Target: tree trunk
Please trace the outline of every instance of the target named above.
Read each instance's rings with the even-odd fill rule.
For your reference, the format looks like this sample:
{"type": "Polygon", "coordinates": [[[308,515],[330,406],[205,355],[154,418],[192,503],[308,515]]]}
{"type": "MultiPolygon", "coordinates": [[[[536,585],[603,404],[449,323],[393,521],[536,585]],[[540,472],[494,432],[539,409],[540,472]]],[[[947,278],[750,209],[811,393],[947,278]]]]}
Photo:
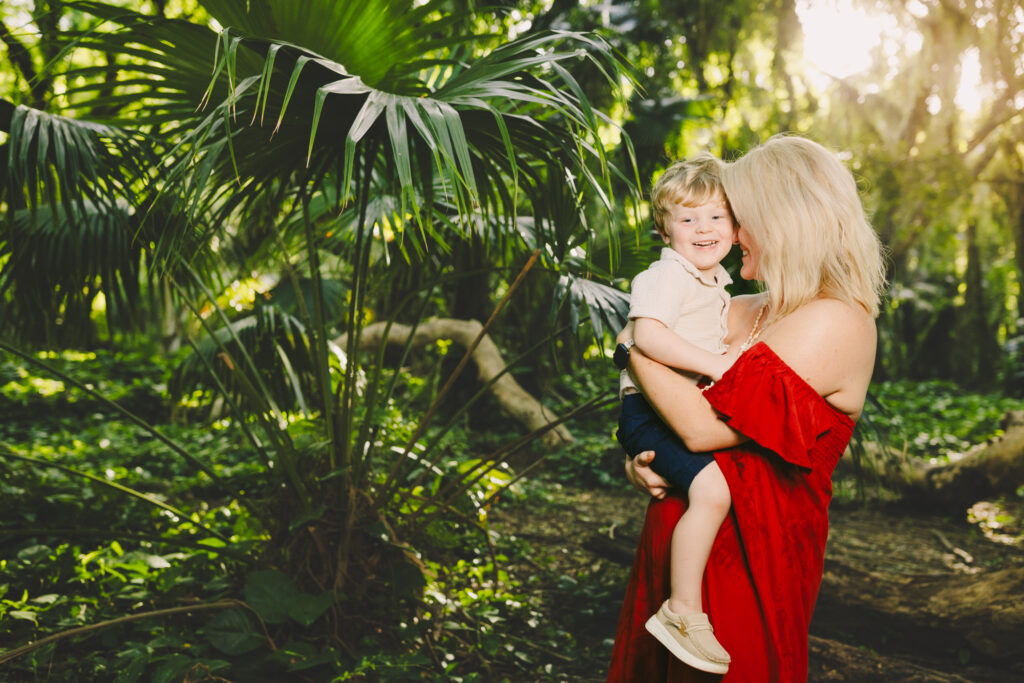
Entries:
{"type": "Polygon", "coordinates": [[[941,465],[914,469],[909,472],[888,474],[884,477],[902,492],[904,498],[921,506],[946,509],[963,509],[980,500],[997,495],[1014,493],[1024,479],[1024,426],[1016,425],[1009,428],[1001,439],[991,444],[979,447],[956,461],[941,465]]]}
{"type": "Polygon", "coordinates": [[[162,356],[168,357],[179,350],[184,335],[183,330],[184,323],[179,308],[173,298],[170,285],[168,279],[163,279],[160,283],[160,294],[162,301],[160,320],[160,344],[162,356]]]}
{"type": "Polygon", "coordinates": [[[953,368],[958,371],[961,384],[982,390],[991,388],[996,380],[995,359],[999,357],[1000,350],[996,338],[987,321],[987,307],[985,299],[984,281],[976,222],[970,221],[966,231],[967,253],[967,265],[964,277],[965,289],[964,295],[965,301],[960,310],[961,333],[958,337],[958,346],[973,350],[968,354],[958,354],[960,358],[953,368]]]}
{"type": "MultiPolygon", "coordinates": [[[[869,647],[885,646],[887,650],[926,651],[930,648],[942,652],[973,651],[1002,662],[1020,661],[1024,654],[1024,599],[1024,567],[1019,566],[983,573],[912,576],[867,571],[828,560],[812,626],[830,624],[846,633],[858,633],[858,644],[869,647]]],[[[820,635],[835,637],[839,635],[826,632],[820,635]]]]}
{"type": "MultiPolygon", "coordinates": [[[[1003,199],[1012,218],[1011,224],[1014,242],[1014,248],[1017,278],[1017,282],[1024,282],[1024,210],[1021,205],[1024,200],[1024,182],[1016,181],[1010,183],[1010,188],[1003,199]]],[[[1018,346],[1016,351],[1012,353],[1010,361],[1016,369],[1011,374],[1009,381],[1011,391],[1018,396],[1024,396],[1024,348],[1018,346]]],[[[1018,294],[1017,299],[1017,320],[1014,325],[1011,333],[1018,338],[1024,336],[1024,295],[1018,294]]],[[[1015,154],[1011,157],[1018,173],[1024,173],[1024,169],[1020,168],[1021,160],[1019,155],[1015,154]]]]}
{"type": "MultiPolygon", "coordinates": [[[[1018,182],[1013,183],[1013,189],[1007,202],[1007,207],[1016,216],[1012,224],[1015,250],[1015,259],[1017,270],[1018,282],[1024,282],[1024,211],[1021,207],[1020,201],[1024,196],[1024,183],[1018,182]]],[[[1024,296],[1018,296],[1017,301],[1018,317],[1024,321],[1024,296]]]]}
{"type": "MultiPolygon", "coordinates": [[[[499,375],[506,367],[500,352],[488,334],[484,335],[471,356],[477,367],[479,381],[486,383],[497,377],[490,389],[503,411],[531,430],[541,429],[559,418],[544,408],[542,404],[522,388],[510,374],[499,375]]],[[[477,320],[433,319],[421,324],[416,328],[413,340],[413,347],[420,347],[440,339],[451,339],[466,349],[470,346],[480,333],[483,327],[477,320]]],[[[382,322],[369,325],[362,332],[360,343],[362,349],[373,349],[384,343],[396,345],[404,344],[412,332],[411,325],[393,324],[386,340],[384,335],[387,324],[382,322]]],[[[546,447],[553,448],[573,441],[572,435],[564,425],[558,425],[540,437],[546,447]]],[[[344,349],[347,337],[343,336],[334,341],[344,349]]]]}

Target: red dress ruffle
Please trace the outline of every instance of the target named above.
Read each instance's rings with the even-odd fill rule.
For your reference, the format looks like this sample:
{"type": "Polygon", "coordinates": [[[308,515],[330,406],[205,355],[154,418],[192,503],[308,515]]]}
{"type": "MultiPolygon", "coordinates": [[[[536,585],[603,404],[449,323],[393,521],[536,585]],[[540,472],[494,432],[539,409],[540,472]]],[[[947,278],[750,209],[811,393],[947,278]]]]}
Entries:
{"type": "Polygon", "coordinates": [[[852,435],[854,424],[848,416],[834,409],[762,341],[744,353],[721,379],[705,391],[705,397],[728,424],[752,440],[714,455],[729,485],[734,504],[714,543],[704,577],[703,598],[717,637],[733,658],[725,677],[696,671],[676,659],[646,631],[644,624],[670,593],[670,543],[673,529],[686,507],[685,497],[673,494],[649,505],[620,617],[607,681],[641,683],[725,680],[730,683],[805,682],[808,674],[808,631],[823,572],[832,473],[852,435]]]}

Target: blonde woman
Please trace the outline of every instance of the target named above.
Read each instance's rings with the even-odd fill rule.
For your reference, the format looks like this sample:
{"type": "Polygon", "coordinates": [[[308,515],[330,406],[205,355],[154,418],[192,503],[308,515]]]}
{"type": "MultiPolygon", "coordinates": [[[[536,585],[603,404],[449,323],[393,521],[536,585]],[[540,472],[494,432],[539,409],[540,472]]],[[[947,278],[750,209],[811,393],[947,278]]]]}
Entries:
{"type": "MultiPolygon", "coordinates": [[[[733,297],[729,313],[727,344],[742,355],[717,383],[702,389],[634,350],[629,357],[629,371],[649,402],[692,451],[711,451],[728,484],[734,504],[714,543],[703,580],[703,608],[715,625],[715,636],[733,658],[725,681],[807,681],[808,630],[823,571],[832,472],[849,440],[862,409],[875,360],[876,320],[885,271],[878,238],[867,222],[853,176],[833,153],[811,140],[796,136],[775,136],[723,168],[722,181],[738,225],[737,239],[742,251],[741,277],[762,282],[761,294],[733,297]]],[[[654,454],[646,452],[625,463],[629,481],[652,496],[621,613],[608,681],[706,681],[708,676],[668,656],[644,627],[647,616],[659,609],[669,592],[669,553],[672,532],[686,505],[685,499],[649,468],[654,454]]],[[[665,621],[684,638],[692,637],[681,624],[665,621]]],[[[619,340],[627,340],[633,332],[627,325],[619,340]]]]}

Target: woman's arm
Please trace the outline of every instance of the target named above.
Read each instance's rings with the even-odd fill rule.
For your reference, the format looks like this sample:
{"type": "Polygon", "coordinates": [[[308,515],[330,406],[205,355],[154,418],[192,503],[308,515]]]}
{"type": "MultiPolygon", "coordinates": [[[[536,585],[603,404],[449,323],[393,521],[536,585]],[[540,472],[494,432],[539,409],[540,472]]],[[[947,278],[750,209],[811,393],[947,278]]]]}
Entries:
{"type": "MultiPolygon", "coordinates": [[[[742,442],[746,439],[727,426],[717,415],[692,381],[638,353],[630,353],[630,373],[651,404],[669,426],[680,435],[687,447],[696,452],[727,448],[742,442]]],[[[730,305],[728,325],[729,331],[726,341],[730,347],[730,363],[734,358],[734,352],[750,332],[765,297],[758,294],[733,297],[730,305]]],[[[618,341],[625,341],[635,333],[631,322],[620,334],[618,341]]]]}
{"type": "Polygon", "coordinates": [[[639,353],[631,353],[629,369],[631,375],[648,401],[668,425],[676,432],[691,451],[700,452],[729,448],[743,442],[747,439],[723,422],[694,383],[671,369],[639,353]]]}
{"type": "Polygon", "coordinates": [[[646,493],[659,500],[666,496],[671,487],[667,481],[650,468],[650,464],[654,459],[655,451],[645,451],[632,458],[625,458],[625,469],[627,478],[632,485],[642,492],[646,493]]]}
{"type": "MultiPolygon", "coordinates": [[[[836,300],[820,299],[811,302],[769,327],[761,338],[780,358],[833,406],[856,420],[862,409],[873,367],[876,341],[874,321],[869,314],[836,300]]],[[[638,353],[630,353],[630,372],[647,399],[663,419],[682,439],[688,448],[696,452],[725,449],[740,443],[746,439],[721,420],[697,387],[674,371],[638,353]]],[[[751,300],[737,306],[737,325],[730,325],[733,346],[746,336],[753,323],[751,300]],[[747,330],[741,335],[732,334],[733,330],[747,330]]]]}

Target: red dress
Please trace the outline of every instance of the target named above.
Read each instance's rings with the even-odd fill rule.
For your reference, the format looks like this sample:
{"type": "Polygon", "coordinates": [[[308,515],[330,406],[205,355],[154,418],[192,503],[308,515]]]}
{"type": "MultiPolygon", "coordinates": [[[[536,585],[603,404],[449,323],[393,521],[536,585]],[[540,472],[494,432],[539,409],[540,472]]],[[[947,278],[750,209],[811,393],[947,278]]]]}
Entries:
{"type": "Polygon", "coordinates": [[[808,629],[823,573],[832,473],[851,436],[854,424],[848,416],[834,409],[763,342],[751,347],[704,395],[723,420],[752,440],[714,455],[729,485],[734,504],[715,540],[704,576],[703,599],[717,638],[733,658],[725,677],[696,671],[676,659],[646,631],[644,624],[670,594],[670,541],[675,526],[686,506],[684,497],[675,494],[650,502],[626,592],[607,681],[645,683],[724,680],[728,683],[805,682],[808,676],[808,629]]]}

